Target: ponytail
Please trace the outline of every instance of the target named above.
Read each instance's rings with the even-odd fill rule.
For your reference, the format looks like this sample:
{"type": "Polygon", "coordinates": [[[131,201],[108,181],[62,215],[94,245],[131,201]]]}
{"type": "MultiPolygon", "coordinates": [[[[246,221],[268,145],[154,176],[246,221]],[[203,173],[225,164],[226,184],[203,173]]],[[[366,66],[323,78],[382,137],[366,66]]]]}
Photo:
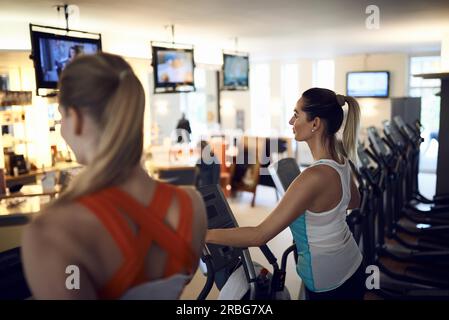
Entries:
{"type": "Polygon", "coordinates": [[[340,95],[331,90],[323,88],[312,88],[307,90],[302,94],[305,104],[303,110],[307,116],[307,120],[310,121],[317,117],[321,118],[325,124],[325,131],[323,137],[323,144],[328,146],[330,153],[337,158],[341,155],[357,163],[357,154],[356,150],[360,116],[360,109],[358,103],[353,97],[340,95]],[[339,131],[344,119],[343,105],[348,104],[348,109],[346,123],[343,132],[343,137],[342,141],[337,140],[336,133],[339,131]]]}
{"type": "Polygon", "coordinates": [[[360,108],[358,103],[353,97],[349,96],[344,96],[344,100],[348,106],[348,110],[346,122],[345,127],[343,133],[342,143],[343,149],[346,155],[353,163],[357,163],[357,141],[359,128],[360,118],[360,108]]]}
{"type": "Polygon", "coordinates": [[[143,147],[143,122],[145,99],[143,87],[127,63],[118,56],[103,53],[95,56],[85,56],[75,60],[64,70],[60,83],[60,101],[63,106],[71,106],[80,109],[89,114],[100,128],[100,135],[98,140],[97,149],[92,161],[76,176],[66,189],[54,203],[73,200],[106,187],[118,184],[124,181],[141,159],[143,147]]]}

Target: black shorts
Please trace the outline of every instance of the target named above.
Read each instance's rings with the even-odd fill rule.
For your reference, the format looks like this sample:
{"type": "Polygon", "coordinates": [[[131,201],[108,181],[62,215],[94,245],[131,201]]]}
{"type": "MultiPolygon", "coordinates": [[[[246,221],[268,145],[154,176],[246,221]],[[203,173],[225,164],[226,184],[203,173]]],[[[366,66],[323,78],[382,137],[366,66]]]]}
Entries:
{"type": "Polygon", "coordinates": [[[307,287],[305,288],[306,292],[306,299],[309,300],[363,300],[366,288],[365,283],[366,279],[364,263],[361,264],[354,274],[341,285],[337,288],[329,291],[323,292],[314,292],[307,289],[307,287]]]}

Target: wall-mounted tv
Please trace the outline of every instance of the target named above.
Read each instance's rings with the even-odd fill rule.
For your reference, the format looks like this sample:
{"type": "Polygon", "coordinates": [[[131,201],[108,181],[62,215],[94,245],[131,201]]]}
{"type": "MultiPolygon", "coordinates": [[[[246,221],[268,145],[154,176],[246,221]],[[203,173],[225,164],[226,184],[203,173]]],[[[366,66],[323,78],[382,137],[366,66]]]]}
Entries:
{"type": "Polygon", "coordinates": [[[362,71],[358,72],[347,72],[347,89],[346,94],[350,96],[362,98],[368,97],[373,98],[385,98],[389,97],[389,91],[390,73],[387,71],[362,71]]]}
{"type": "Polygon", "coordinates": [[[152,46],[153,74],[154,73],[154,93],[175,92],[187,92],[195,90],[194,83],[194,49],[171,48],[155,46],[152,46]]]}
{"type": "Polygon", "coordinates": [[[57,88],[57,84],[61,73],[70,61],[77,56],[85,54],[94,54],[101,51],[101,37],[98,39],[75,37],[31,30],[32,52],[32,56],[34,63],[37,89],[43,88],[52,89],[57,88]]]}
{"type": "Polygon", "coordinates": [[[243,55],[223,54],[223,90],[249,90],[249,58],[247,55],[243,55]]]}

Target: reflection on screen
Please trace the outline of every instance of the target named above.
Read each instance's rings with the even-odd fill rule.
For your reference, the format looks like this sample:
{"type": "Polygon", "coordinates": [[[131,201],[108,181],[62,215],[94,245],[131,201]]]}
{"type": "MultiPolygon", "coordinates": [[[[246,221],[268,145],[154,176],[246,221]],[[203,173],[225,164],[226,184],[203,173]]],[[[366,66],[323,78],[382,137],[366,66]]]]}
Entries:
{"type": "Polygon", "coordinates": [[[349,96],[360,97],[384,97],[388,96],[388,72],[367,72],[359,73],[355,72],[348,74],[347,85],[347,93],[349,96]]]}
{"type": "Polygon", "coordinates": [[[225,55],[224,58],[224,86],[248,86],[248,74],[249,68],[248,61],[248,57],[241,56],[225,55]]]}
{"type": "Polygon", "coordinates": [[[62,71],[75,57],[85,54],[93,54],[99,51],[98,45],[93,43],[86,43],[59,39],[55,39],[39,38],[41,68],[44,81],[57,82],[62,71]]]}
{"type": "Polygon", "coordinates": [[[163,51],[158,51],[157,54],[157,78],[159,83],[189,83],[193,82],[193,65],[192,63],[193,59],[192,52],[182,51],[175,51],[165,50],[163,51]]]}

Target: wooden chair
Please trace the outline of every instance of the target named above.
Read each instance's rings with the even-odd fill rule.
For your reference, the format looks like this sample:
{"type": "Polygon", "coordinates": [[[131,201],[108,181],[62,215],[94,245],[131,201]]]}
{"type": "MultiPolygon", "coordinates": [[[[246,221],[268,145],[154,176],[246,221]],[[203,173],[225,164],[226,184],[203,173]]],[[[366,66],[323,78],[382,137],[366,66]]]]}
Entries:
{"type": "Polygon", "coordinates": [[[231,176],[230,169],[226,164],[226,144],[224,136],[216,136],[211,138],[210,142],[211,148],[214,153],[216,158],[219,160],[220,166],[220,174],[219,183],[226,197],[229,197],[230,193],[231,176]]]}
{"type": "Polygon", "coordinates": [[[254,207],[255,203],[257,186],[259,183],[260,173],[260,166],[258,154],[259,147],[258,146],[258,137],[244,137],[243,146],[243,150],[238,151],[244,153],[244,157],[239,156],[232,163],[230,171],[232,184],[233,184],[233,192],[243,191],[253,193],[253,197],[251,202],[251,206],[254,207]],[[236,163],[238,159],[245,160],[243,164],[236,163]],[[244,172],[238,171],[241,167],[237,167],[240,165],[244,166],[244,172]],[[236,176],[238,176],[238,180],[236,181],[236,176]],[[249,161],[250,159],[255,161],[249,161]]]}

